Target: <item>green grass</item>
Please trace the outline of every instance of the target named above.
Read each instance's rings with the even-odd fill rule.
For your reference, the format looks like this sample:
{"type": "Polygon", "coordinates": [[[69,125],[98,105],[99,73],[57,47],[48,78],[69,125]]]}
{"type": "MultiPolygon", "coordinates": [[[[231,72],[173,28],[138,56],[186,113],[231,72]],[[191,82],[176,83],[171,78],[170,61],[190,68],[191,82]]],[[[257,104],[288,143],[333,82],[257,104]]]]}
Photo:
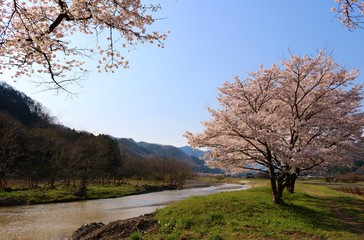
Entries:
{"type": "Polygon", "coordinates": [[[344,192],[350,193],[354,193],[359,195],[364,196],[364,181],[360,182],[349,183],[337,182],[327,182],[323,180],[311,180],[306,183],[317,185],[322,185],[330,187],[332,189],[333,189],[344,192]]]}
{"type": "Polygon", "coordinates": [[[76,196],[72,195],[78,190],[75,188],[59,188],[57,189],[42,189],[22,190],[7,192],[0,192],[0,206],[12,205],[33,204],[55,202],[60,202],[80,200],[76,196]]]}
{"type": "Polygon", "coordinates": [[[137,194],[145,191],[144,190],[143,187],[136,187],[135,185],[125,184],[124,185],[118,186],[110,185],[112,186],[92,185],[88,187],[87,198],[90,199],[94,199],[111,198],[137,194]]]}
{"type": "MultiPolygon", "coordinates": [[[[58,202],[62,202],[77,201],[82,199],[74,195],[78,191],[78,187],[69,187],[59,186],[55,189],[43,188],[27,190],[20,190],[8,192],[4,192],[0,191],[0,206],[31,204],[51,203],[58,202]]],[[[87,187],[88,189],[86,196],[86,199],[92,199],[111,198],[125,196],[144,192],[144,188],[128,184],[124,184],[119,186],[109,185],[108,186],[102,185],[91,185],[87,187]]]]}
{"type": "Polygon", "coordinates": [[[142,239],[266,239],[364,239],[364,198],[350,194],[346,194],[323,186],[304,184],[297,184],[297,190],[295,194],[284,194],[285,205],[273,204],[269,187],[258,187],[244,191],[223,193],[202,197],[194,197],[177,203],[157,211],[156,216],[160,224],[159,233],[147,236],[142,239]]]}

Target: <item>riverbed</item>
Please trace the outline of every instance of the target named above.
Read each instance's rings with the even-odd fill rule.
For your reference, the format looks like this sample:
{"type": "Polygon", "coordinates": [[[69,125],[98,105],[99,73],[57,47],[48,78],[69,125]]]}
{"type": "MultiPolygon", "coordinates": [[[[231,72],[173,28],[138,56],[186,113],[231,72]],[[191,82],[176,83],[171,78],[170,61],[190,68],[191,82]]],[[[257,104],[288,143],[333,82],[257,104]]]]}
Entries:
{"type": "Polygon", "coordinates": [[[174,190],[150,193],[110,199],[91,200],[66,203],[60,203],[33,205],[10,207],[0,207],[0,240],[31,240],[35,239],[40,240],[58,240],[63,239],[84,224],[92,222],[102,222],[106,224],[110,222],[134,217],[148,213],[153,213],[156,209],[164,207],[174,202],[190,197],[207,195],[220,192],[244,190],[250,187],[246,185],[234,184],[223,184],[223,185],[200,188],[196,188],[179,190],[174,190]]]}

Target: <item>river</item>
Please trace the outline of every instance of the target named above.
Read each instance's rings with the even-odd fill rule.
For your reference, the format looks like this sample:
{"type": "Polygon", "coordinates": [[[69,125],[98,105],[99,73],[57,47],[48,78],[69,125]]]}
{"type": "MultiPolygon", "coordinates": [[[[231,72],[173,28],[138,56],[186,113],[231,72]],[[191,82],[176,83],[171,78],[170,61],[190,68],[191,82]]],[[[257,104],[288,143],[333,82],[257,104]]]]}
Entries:
{"type": "Polygon", "coordinates": [[[110,199],[91,200],[65,203],[60,203],[6,207],[0,207],[0,240],[31,240],[35,239],[40,240],[56,240],[63,239],[71,234],[82,225],[91,222],[99,222],[108,223],[117,220],[125,219],[153,212],[157,209],[164,207],[172,203],[189,197],[207,195],[215,193],[230,191],[244,190],[250,187],[246,185],[234,184],[225,184],[218,186],[214,186],[202,188],[197,188],[157,192],[110,199]]]}

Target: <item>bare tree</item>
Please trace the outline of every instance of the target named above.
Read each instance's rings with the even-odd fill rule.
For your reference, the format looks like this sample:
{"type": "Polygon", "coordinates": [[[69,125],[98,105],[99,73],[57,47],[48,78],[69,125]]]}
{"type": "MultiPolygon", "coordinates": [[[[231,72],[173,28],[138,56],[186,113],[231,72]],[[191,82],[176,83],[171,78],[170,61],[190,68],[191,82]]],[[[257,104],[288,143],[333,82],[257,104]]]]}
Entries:
{"type": "Polygon", "coordinates": [[[0,190],[1,190],[7,187],[7,181],[9,176],[15,168],[16,160],[21,157],[23,153],[21,135],[22,137],[22,127],[21,123],[12,117],[8,114],[4,112],[0,111],[0,190]]]}

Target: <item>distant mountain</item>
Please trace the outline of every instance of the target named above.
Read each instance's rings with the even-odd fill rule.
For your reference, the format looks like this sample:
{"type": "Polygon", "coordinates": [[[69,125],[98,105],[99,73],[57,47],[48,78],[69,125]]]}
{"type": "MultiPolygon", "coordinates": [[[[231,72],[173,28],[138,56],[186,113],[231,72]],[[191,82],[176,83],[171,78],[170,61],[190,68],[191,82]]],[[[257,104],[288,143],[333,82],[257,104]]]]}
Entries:
{"type": "Polygon", "coordinates": [[[205,153],[206,152],[201,150],[195,149],[189,146],[184,146],[179,148],[181,150],[186,154],[193,157],[193,158],[197,160],[194,160],[199,163],[199,164],[204,166],[204,168],[207,168],[202,172],[209,173],[220,174],[223,172],[219,169],[213,169],[206,166],[205,167],[205,162],[202,160],[199,159],[204,156],[205,153]]]}
{"type": "Polygon", "coordinates": [[[118,142],[120,150],[121,150],[121,154],[128,156],[134,156],[132,157],[139,156],[146,156],[150,154],[150,152],[146,149],[141,146],[132,139],[130,138],[116,138],[114,139],[118,142]]]}
{"type": "Polygon", "coordinates": [[[215,173],[220,171],[215,169],[211,169],[204,165],[204,161],[200,160],[197,156],[203,154],[203,152],[199,150],[190,155],[186,147],[181,149],[174,146],[149,143],[145,142],[136,142],[132,139],[128,138],[119,138],[115,140],[119,143],[120,151],[127,156],[133,157],[140,156],[138,157],[161,158],[176,159],[188,163],[192,168],[196,172],[215,173]],[[187,152],[183,151],[186,150],[187,152]]]}
{"type": "Polygon", "coordinates": [[[201,164],[197,164],[192,156],[185,154],[183,151],[176,147],[169,145],[165,145],[155,144],[144,142],[139,142],[138,144],[149,151],[151,155],[155,155],[160,157],[163,158],[168,158],[181,160],[186,162],[193,167],[197,167],[201,164]]]}
{"type": "Polygon", "coordinates": [[[179,148],[181,149],[181,150],[188,155],[191,156],[198,158],[200,158],[204,156],[204,151],[203,151],[196,149],[193,148],[189,146],[184,146],[179,148]]]}

